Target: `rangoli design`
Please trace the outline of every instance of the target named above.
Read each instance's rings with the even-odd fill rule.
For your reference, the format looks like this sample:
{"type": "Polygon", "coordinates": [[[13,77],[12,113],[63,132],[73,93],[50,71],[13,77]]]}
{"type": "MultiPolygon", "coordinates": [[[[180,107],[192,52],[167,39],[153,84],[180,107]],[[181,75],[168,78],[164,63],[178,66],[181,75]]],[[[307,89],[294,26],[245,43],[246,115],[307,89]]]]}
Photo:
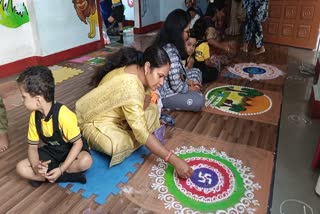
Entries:
{"type": "Polygon", "coordinates": [[[281,70],[274,66],[266,64],[246,63],[238,63],[240,64],[235,64],[234,67],[227,67],[228,71],[235,75],[251,80],[261,80],[274,79],[284,74],[281,70]]]}
{"type": "Polygon", "coordinates": [[[165,209],[174,209],[175,213],[198,213],[202,212],[222,214],[249,213],[250,214],[255,212],[257,206],[260,206],[259,201],[254,198],[254,191],[262,187],[253,181],[254,176],[249,167],[243,165],[241,160],[236,159],[229,157],[226,153],[217,151],[213,148],[209,150],[203,147],[196,148],[192,147],[182,147],[176,149],[175,154],[186,161],[194,171],[193,175],[187,180],[180,179],[172,165],[159,158],[157,160],[158,164],[152,167],[152,171],[149,175],[153,180],[152,188],[160,193],[158,198],[165,202],[165,209]]]}
{"type": "Polygon", "coordinates": [[[240,115],[256,115],[264,113],[268,111],[272,106],[272,102],[270,98],[266,95],[259,91],[253,88],[246,87],[240,86],[228,85],[214,88],[208,91],[206,95],[206,106],[210,106],[224,112],[240,115]]]}

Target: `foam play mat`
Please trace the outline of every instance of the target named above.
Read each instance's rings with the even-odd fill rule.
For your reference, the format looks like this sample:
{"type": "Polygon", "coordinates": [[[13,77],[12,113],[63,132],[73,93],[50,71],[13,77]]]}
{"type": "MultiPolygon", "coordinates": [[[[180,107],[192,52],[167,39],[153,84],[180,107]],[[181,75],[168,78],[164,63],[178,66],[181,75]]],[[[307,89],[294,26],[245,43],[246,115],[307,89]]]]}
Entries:
{"type": "Polygon", "coordinates": [[[246,117],[249,119],[257,120],[262,122],[271,123],[277,125],[279,120],[280,110],[280,106],[282,99],[281,93],[274,92],[256,89],[248,87],[232,85],[224,85],[216,83],[210,86],[205,95],[206,99],[206,106],[203,110],[209,112],[228,115],[233,115],[239,117],[246,117]]]}
{"type": "Polygon", "coordinates": [[[99,57],[94,57],[89,59],[87,62],[91,65],[100,65],[104,64],[105,60],[105,58],[103,57],[97,56],[99,57]]]}
{"type": "Polygon", "coordinates": [[[55,65],[55,66],[48,67],[52,72],[55,82],[55,84],[59,83],[72,77],[80,74],[85,72],[79,69],[72,68],[61,66],[55,65]]]}
{"type": "Polygon", "coordinates": [[[86,56],[82,56],[74,59],[69,60],[70,62],[83,63],[89,60],[90,58],[91,60],[91,57],[87,55],[84,55],[86,56]]]}
{"type": "Polygon", "coordinates": [[[73,186],[69,190],[73,192],[77,192],[81,189],[83,189],[82,197],[89,198],[93,195],[95,195],[94,199],[96,203],[101,204],[106,203],[106,200],[110,194],[116,195],[121,191],[119,184],[125,184],[129,179],[127,175],[129,173],[133,173],[137,170],[135,164],[142,164],[144,160],[143,156],[147,155],[150,153],[148,149],[144,147],[141,147],[122,162],[122,163],[109,168],[110,159],[107,155],[91,150],[91,154],[93,159],[93,163],[91,168],[86,172],[87,184],[76,183],[59,183],[59,186],[66,188],[68,184],[70,184],[73,186]]]}
{"type": "Polygon", "coordinates": [[[187,161],[194,171],[193,175],[187,180],[180,179],[172,165],[165,162],[161,159],[154,156],[150,156],[132,179],[124,186],[123,191],[128,199],[147,210],[156,212],[160,210],[164,213],[242,213],[267,213],[268,201],[272,176],[273,160],[273,156],[272,152],[248,146],[230,143],[178,130],[175,130],[172,138],[167,141],[166,146],[171,149],[181,158],[187,161]],[[148,173],[148,179],[144,178],[148,173]]]}

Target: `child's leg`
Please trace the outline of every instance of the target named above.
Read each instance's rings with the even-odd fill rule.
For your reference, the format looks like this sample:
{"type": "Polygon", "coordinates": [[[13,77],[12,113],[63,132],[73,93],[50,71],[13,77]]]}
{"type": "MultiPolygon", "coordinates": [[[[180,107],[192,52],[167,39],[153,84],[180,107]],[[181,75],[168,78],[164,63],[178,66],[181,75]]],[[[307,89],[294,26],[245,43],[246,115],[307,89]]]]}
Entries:
{"type": "Polygon", "coordinates": [[[91,155],[90,156],[89,152],[82,150],[77,157],[68,168],[66,171],[68,173],[74,173],[81,172],[85,171],[91,167],[93,161],[91,155]]]}
{"type": "Polygon", "coordinates": [[[123,43],[123,23],[121,22],[118,23],[119,29],[120,39],[118,41],[119,43],[123,43]]]}
{"type": "Polygon", "coordinates": [[[45,178],[43,176],[36,174],[32,168],[29,160],[28,159],[24,159],[17,164],[16,169],[17,174],[26,179],[30,180],[41,181],[45,181],[45,178]]]}
{"type": "Polygon", "coordinates": [[[78,182],[84,184],[87,182],[85,174],[83,172],[90,168],[92,164],[92,158],[89,152],[84,150],[82,150],[77,157],[71,164],[68,168],[56,181],[57,182],[78,182]]]}
{"type": "Polygon", "coordinates": [[[107,19],[110,24],[114,23],[115,20],[113,16],[112,17],[112,13],[107,19]]]}
{"type": "Polygon", "coordinates": [[[125,20],[124,13],[124,7],[125,6],[122,5],[118,6],[114,8],[115,12],[115,19],[118,23],[119,29],[120,39],[116,42],[123,43],[123,25],[125,20]]]}
{"type": "Polygon", "coordinates": [[[8,127],[8,122],[7,117],[6,110],[1,97],[0,98],[0,152],[2,152],[8,149],[8,145],[9,143],[7,131],[8,127]]]}

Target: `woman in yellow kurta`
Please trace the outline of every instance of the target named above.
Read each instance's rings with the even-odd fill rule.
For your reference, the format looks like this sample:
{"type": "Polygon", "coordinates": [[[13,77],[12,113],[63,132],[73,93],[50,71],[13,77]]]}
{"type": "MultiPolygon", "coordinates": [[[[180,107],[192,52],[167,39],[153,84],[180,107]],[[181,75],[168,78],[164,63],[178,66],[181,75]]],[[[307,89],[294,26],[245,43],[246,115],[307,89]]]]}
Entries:
{"type": "Polygon", "coordinates": [[[179,158],[163,146],[152,133],[160,127],[158,110],[156,104],[150,104],[149,100],[150,89],[155,90],[163,84],[164,79],[168,74],[170,66],[170,59],[164,50],[156,46],[151,46],[143,53],[132,48],[123,48],[114,54],[107,57],[106,64],[94,75],[92,83],[98,86],[78,100],[76,104],[76,111],[80,127],[91,148],[112,156],[110,166],[117,164],[127,157],[136,149],[142,145],[145,145],[154,154],[171,163],[176,169],[181,178],[187,178],[191,176],[192,170],[185,161],[179,158]]]}

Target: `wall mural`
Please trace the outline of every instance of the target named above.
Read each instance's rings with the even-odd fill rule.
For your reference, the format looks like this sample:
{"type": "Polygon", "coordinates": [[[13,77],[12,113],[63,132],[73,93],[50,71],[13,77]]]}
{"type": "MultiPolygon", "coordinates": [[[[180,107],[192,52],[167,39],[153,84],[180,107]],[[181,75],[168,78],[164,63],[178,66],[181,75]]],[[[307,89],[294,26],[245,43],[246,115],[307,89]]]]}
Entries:
{"type": "Polygon", "coordinates": [[[29,17],[27,9],[24,3],[15,5],[13,4],[13,0],[8,0],[7,4],[6,2],[5,4],[4,0],[0,0],[0,24],[9,28],[17,28],[24,24],[29,22],[29,17]]]}
{"type": "Polygon", "coordinates": [[[80,20],[86,24],[88,24],[89,22],[90,32],[88,33],[88,37],[90,38],[94,38],[96,34],[96,26],[98,26],[98,18],[97,9],[96,5],[95,0],[72,0],[75,9],[80,20]]]}
{"type": "Polygon", "coordinates": [[[134,1],[132,0],[127,0],[128,6],[130,7],[134,7],[134,1]]]}

